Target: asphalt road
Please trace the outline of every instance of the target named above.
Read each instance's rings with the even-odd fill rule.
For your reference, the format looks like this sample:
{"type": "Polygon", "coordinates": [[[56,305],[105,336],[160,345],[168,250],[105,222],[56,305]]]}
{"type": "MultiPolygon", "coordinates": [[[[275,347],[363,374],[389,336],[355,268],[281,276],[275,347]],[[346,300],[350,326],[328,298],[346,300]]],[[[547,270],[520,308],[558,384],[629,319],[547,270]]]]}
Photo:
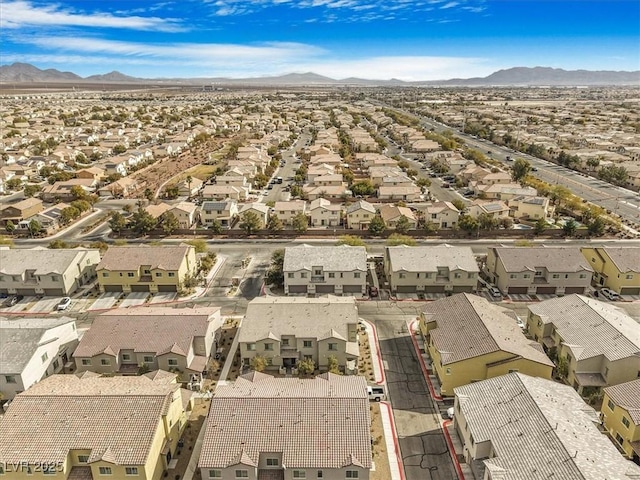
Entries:
{"type": "Polygon", "coordinates": [[[440,414],[430,396],[409,332],[407,323],[415,318],[420,304],[371,301],[359,303],[359,316],[374,323],[377,329],[387,384],[387,394],[392,406],[400,450],[407,480],[453,480],[457,477],[447,444],[440,426],[440,414]]]}

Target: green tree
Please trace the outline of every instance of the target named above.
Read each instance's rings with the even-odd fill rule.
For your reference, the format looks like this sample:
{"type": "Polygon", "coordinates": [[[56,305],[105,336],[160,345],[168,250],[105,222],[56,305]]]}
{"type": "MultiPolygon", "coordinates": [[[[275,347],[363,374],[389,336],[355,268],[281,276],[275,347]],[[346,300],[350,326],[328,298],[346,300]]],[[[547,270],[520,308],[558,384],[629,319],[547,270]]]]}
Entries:
{"type": "Polygon", "coordinates": [[[189,195],[191,195],[191,186],[193,181],[193,177],[191,175],[187,175],[186,179],[186,183],[187,183],[189,191],[189,195]]]}
{"type": "Polygon", "coordinates": [[[125,146],[121,144],[118,144],[113,147],[113,153],[117,155],[119,155],[123,153],[127,150],[125,146]]]}
{"type": "Polygon", "coordinates": [[[375,191],[375,187],[370,180],[364,180],[359,182],[352,184],[350,188],[354,196],[368,196],[372,195],[375,191]]]}
{"type": "Polygon", "coordinates": [[[10,219],[6,221],[5,226],[5,230],[12,236],[16,228],[15,224],[14,224],[10,219]]]}
{"type": "Polygon", "coordinates": [[[260,217],[256,213],[251,211],[247,211],[240,216],[240,220],[239,227],[245,231],[249,235],[250,235],[261,228],[261,224],[260,217]]]}
{"type": "Polygon", "coordinates": [[[308,225],[308,217],[304,213],[300,212],[293,217],[292,222],[292,226],[294,230],[298,233],[303,233],[307,231],[308,225]]]}
{"type": "Polygon", "coordinates": [[[481,213],[477,219],[480,229],[486,230],[490,230],[496,228],[498,224],[498,220],[489,214],[485,213],[481,213]]]}
{"type": "Polygon", "coordinates": [[[598,167],[600,163],[600,159],[596,157],[595,158],[591,158],[587,159],[586,164],[589,168],[590,170],[594,170],[598,167]]]}
{"type": "Polygon", "coordinates": [[[194,239],[186,242],[188,244],[194,247],[195,253],[199,254],[202,253],[207,253],[208,249],[208,245],[206,241],[202,239],[194,239]]]}
{"type": "Polygon", "coordinates": [[[147,234],[155,228],[157,224],[157,220],[143,208],[141,206],[132,216],[131,223],[133,230],[137,233],[143,235],[147,234]]]}
{"type": "Polygon", "coordinates": [[[431,186],[431,181],[427,178],[420,178],[415,181],[417,186],[421,188],[422,192],[424,192],[427,188],[431,186]]]}
{"type": "Polygon", "coordinates": [[[592,236],[596,236],[598,237],[603,235],[605,231],[605,223],[602,218],[598,216],[588,223],[587,228],[588,234],[592,236]]]}
{"type": "Polygon", "coordinates": [[[264,371],[267,365],[266,358],[263,356],[259,355],[255,355],[250,361],[250,365],[253,370],[257,372],[261,372],[264,371]]]}
{"type": "Polygon", "coordinates": [[[464,201],[460,199],[455,199],[451,202],[453,206],[461,212],[465,210],[466,209],[466,205],[464,201]]]}
{"type": "Polygon", "coordinates": [[[304,196],[304,192],[302,187],[298,185],[292,185],[291,188],[290,192],[292,197],[295,198],[301,198],[304,196]]]}
{"type": "Polygon", "coordinates": [[[55,239],[55,240],[50,241],[47,248],[52,249],[64,249],[71,248],[69,244],[63,240],[59,239],[55,239]]]}
{"type": "Polygon", "coordinates": [[[458,222],[458,227],[463,230],[467,232],[477,232],[479,229],[479,222],[474,218],[469,215],[464,214],[460,216],[458,222]]]}
{"type": "Polygon", "coordinates": [[[88,194],[83,188],[83,187],[79,185],[75,185],[71,187],[70,192],[74,200],[83,200],[87,198],[88,194]]]}
{"type": "Polygon", "coordinates": [[[271,259],[271,264],[266,274],[265,280],[267,284],[274,285],[281,288],[284,284],[284,274],[283,270],[284,258],[284,249],[280,249],[273,252],[271,259]]]}
{"type": "Polygon", "coordinates": [[[396,224],[395,228],[396,232],[400,233],[401,234],[406,234],[409,230],[411,226],[409,220],[405,215],[401,215],[396,224]]]}
{"type": "Polygon", "coordinates": [[[208,228],[215,234],[219,234],[222,233],[223,227],[222,229],[222,225],[220,221],[216,219],[214,219],[208,228]]]}
{"type": "Polygon", "coordinates": [[[91,210],[91,203],[85,200],[74,200],[76,201],[72,201],[70,205],[75,208],[79,210],[80,214],[81,213],[91,210]]]}
{"type": "Polygon", "coordinates": [[[168,199],[176,199],[179,195],[179,187],[176,185],[172,185],[165,188],[165,197],[168,199]]]}
{"type": "Polygon", "coordinates": [[[22,188],[22,181],[20,177],[14,176],[5,182],[5,185],[7,189],[11,191],[18,190],[22,188]]]}
{"type": "Polygon", "coordinates": [[[173,212],[167,212],[163,215],[162,222],[162,228],[164,232],[168,235],[170,235],[176,230],[180,227],[179,221],[173,212]]]}
{"type": "Polygon", "coordinates": [[[384,221],[380,215],[375,215],[372,219],[369,226],[369,232],[373,235],[377,236],[382,234],[386,229],[386,225],[384,221]]]}
{"type": "Polygon", "coordinates": [[[28,229],[32,237],[40,233],[43,229],[41,223],[35,219],[33,219],[29,222],[28,227],[28,229]]]}
{"type": "Polygon", "coordinates": [[[552,189],[550,193],[550,197],[553,204],[559,205],[566,202],[570,198],[571,194],[570,190],[565,187],[560,185],[555,185],[552,189]]]}
{"type": "Polygon", "coordinates": [[[23,192],[25,196],[25,197],[29,198],[32,197],[42,189],[40,185],[25,185],[23,192]]]}
{"type": "Polygon", "coordinates": [[[547,222],[546,222],[544,218],[539,218],[536,222],[534,226],[534,234],[537,235],[541,235],[549,226],[547,222]]]}
{"type": "Polygon", "coordinates": [[[144,192],[143,193],[144,198],[148,200],[150,202],[154,200],[154,192],[149,188],[145,188],[144,192]]]}
{"type": "Polygon", "coordinates": [[[516,182],[522,182],[527,175],[528,175],[531,170],[531,164],[526,160],[519,158],[517,158],[514,162],[512,166],[511,173],[512,179],[516,182]]]}
{"type": "Polygon", "coordinates": [[[574,219],[569,219],[569,220],[565,222],[562,228],[563,232],[564,232],[565,236],[570,237],[575,235],[577,228],[577,224],[574,219]]]}
{"type": "Polygon", "coordinates": [[[341,373],[338,360],[336,356],[332,355],[328,357],[328,372],[334,374],[341,375],[341,373]]]}
{"type": "Polygon", "coordinates": [[[72,221],[80,216],[81,212],[75,207],[69,206],[70,207],[63,208],[60,214],[61,222],[66,225],[72,221]]]}
{"type": "Polygon", "coordinates": [[[557,363],[556,370],[556,375],[562,380],[566,380],[568,376],[569,370],[569,364],[566,357],[565,358],[564,356],[559,358],[557,363]]]}
{"type": "Polygon", "coordinates": [[[119,212],[113,211],[110,216],[109,222],[108,222],[110,229],[118,234],[127,226],[127,221],[123,215],[119,212]]]}
{"type": "Polygon", "coordinates": [[[342,245],[355,246],[366,246],[366,244],[364,240],[360,237],[355,236],[351,235],[343,235],[339,237],[337,244],[338,246],[342,245]]]}
{"type": "Polygon", "coordinates": [[[300,360],[297,365],[297,367],[301,375],[312,375],[315,370],[315,362],[311,359],[306,359],[304,360],[300,360]]]}
{"type": "Polygon", "coordinates": [[[392,246],[403,245],[414,246],[416,245],[416,241],[413,237],[397,233],[393,233],[387,238],[386,243],[387,246],[392,246]]]}
{"type": "Polygon", "coordinates": [[[277,215],[274,214],[269,216],[266,226],[266,229],[273,233],[276,232],[283,230],[283,224],[282,222],[277,215]]]}

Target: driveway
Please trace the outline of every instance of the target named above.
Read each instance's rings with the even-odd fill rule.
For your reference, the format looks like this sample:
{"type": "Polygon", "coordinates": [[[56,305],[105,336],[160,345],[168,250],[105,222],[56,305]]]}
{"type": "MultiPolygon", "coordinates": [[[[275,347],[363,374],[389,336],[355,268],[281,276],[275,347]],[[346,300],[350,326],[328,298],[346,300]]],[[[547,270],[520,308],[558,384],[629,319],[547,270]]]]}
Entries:
{"type": "Polygon", "coordinates": [[[174,301],[178,296],[177,292],[158,292],[153,296],[149,302],[150,304],[168,302],[174,301]]]}
{"type": "Polygon", "coordinates": [[[47,313],[57,311],[56,307],[60,302],[63,297],[44,297],[35,303],[29,310],[30,313],[47,313]]]}
{"type": "Polygon", "coordinates": [[[379,343],[386,375],[388,396],[392,405],[399,444],[407,480],[453,480],[457,478],[444,435],[440,427],[441,417],[429,395],[429,391],[418,361],[406,323],[416,318],[418,304],[408,303],[399,305],[392,302],[373,302],[359,303],[359,316],[374,322],[377,328],[379,343]]]}
{"type": "Polygon", "coordinates": [[[121,293],[119,292],[106,292],[101,294],[87,310],[99,310],[112,308],[117,301],[121,293]]]}
{"type": "Polygon", "coordinates": [[[37,298],[34,296],[25,296],[21,301],[10,307],[5,307],[0,309],[0,313],[5,312],[17,313],[22,312],[26,309],[29,303],[34,301],[37,298]]]}
{"type": "Polygon", "coordinates": [[[145,303],[150,294],[149,292],[130,292],[120,304],[120,308],[123,308],[132,306],[141,305],[145,303]]]}

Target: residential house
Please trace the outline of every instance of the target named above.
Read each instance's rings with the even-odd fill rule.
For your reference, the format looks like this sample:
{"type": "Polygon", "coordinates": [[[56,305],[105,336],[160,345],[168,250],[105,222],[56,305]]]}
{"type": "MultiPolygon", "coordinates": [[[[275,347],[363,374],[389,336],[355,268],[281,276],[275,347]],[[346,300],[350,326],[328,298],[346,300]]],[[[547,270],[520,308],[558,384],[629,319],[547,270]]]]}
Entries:
{"type": "Polygon", "coordinates": [[[130,197],[140,190],[143,186],[136,178],[128,177],[123,177],[109,184],[102,186],[98,191],[98,195],[101,197],[125,198],[130,197]]]}
{"type": "Polygon", "coordinates": [[[509,217],[510,211],[509,206],[502,201],[496,200],[497,201],[483,200],[474,200],[468,207],[468,213],[472,218],[477,218],[481,215],[486,215],[494,219],[498,220],[509,217]]]}
{"type": "Polygon", "coordinates": [[[267,370],[284,370],[296,368],[301,360],[312,360],[317,370],[328,371],[331,356],[336,358],[339,369],[346,373],[353,374],[357,372],[359,355],[358,330],[358,315],[354,297],[337,297],[330,295],[322,298],[288,297],[257,297],[249,302],[238,338],[241,358],[243,366],[249,366],[254,357],[259,356],[265,359],[267,370]]]}
{"type": "Polygon", "coordinates": [[[62,211],[71,205],[64,203],[57,203],[26,219],[19,222],[17,227],[22,230],[27,231],[32,220],[35,220],[41,225],[41,230],[49,234],[54,232],[63,225],[62,211]]]}
{"type": "Polygon", "coordinates": [[[581,253],[578,247],[546,247],[492,247],[488,249],[485,272],[489,280],[505,294],[550,295],[584,294],[590,286],[593,270],[581,253]]]}
{"type": "Polygon", "coordinates": [[[126,160],[114,158],[109,160],[102,162],[101,166],[104,167],[107,176],[117,174],[123,177],[127,176],[128,170],[128,164],[126,160]]]}
{"type": "Polygon", "coordinates": [[[243,204],[238,213],[241,220],[244,214],[248,212],[252,212],[258,217],[259,221],[259,229],[264,229],[266,225],[269,211],[269,207],[265,204],[257,202],[243,204]]]}
{"type": "Polygon", "coordinates": [[[640,378],[625,383],[604,388],[604,393],[601,410],[602,423],[611,438],[624,453],[625,457],[638,463],[640,459],[640,378]]]}
{"type": "Polygon", "coordinates": [[[395,229],[399,220],[404,216],[407,220],[409,229],[417,229],[417,219],[412,210],[407,207],[388,205],[384,205],[379,209],[379,213],[385,224],[388,229],[395,229]]]}
{"type": "Polygon", "coordinates": [[[8,319],[0,317],[0,400],[11,400],[18,394],[26,390],[34,384],[50,375],[62,372],[78,342],[78,334],[74,319],[66,317],[56,318],[33,318],[8,319]]]}
{"type": "Polygon", "coordinates": [[[230,199],[238,201],[244,200],[248,197],[249,190],[241,187],[228,185],[219,185],[205,185],[201,192],[201,196],[203,200],[218,200],[218,201],[230,199]]]}
{"type": "Polygon", "coordinates": [[[310,214],[311,224],[314,227],[319,227],[323,226],[330,227],[335,227],[340,226],[342,209],[341,205],[333,204],[329,201],[323,198],[318,198],[310,202],[308,210],[310,214]]]}
{"type": "Polygon", "coordinates": [[[94,180],[96,184],[100,183],[105,176],[105,170],[99,167],[95,166],[90,167],[86,168],[76,171],[76,178],[86,179],[90,179],[94,180]]]}
{"type": "Polygon", "coordinates": [[[298,246],[285,248],[283,271],[284,275],[284,287],[286,295],[308,295],[325,294],[350,295],[361,296],[366,294],[367,253],[365,247],[353,246],[312,246],[303,244],[298,246]]]}
{"type": "Polygon", "coordinates": [[[479,268],[472,251],[470,247],[461,247],[445,244],[436,246],[417,246],[411,247],[404,245],[392,247],[385,247],[384,270],[392,292],[397,293],[447,294],[465,292],[474,292],[477,288],[479,268]]]}
{"type": "Polygon", "coordinates": [[[345,186],[321,186],[305,185],[303,187],[303,191],[310,201],[320,198],[339,200],[352,195],[351,191],[345,186]]]}
{"type": "Polygon", "coordinates": [[[86,193],[91,193],[95,191],[96,183],[95,179],[83,178],[76,178],[68,180],[55,182],[54,184],[45,186],[40,193],[42,200],[46,202],[60,202],[58,201],[70,202],[76,199],[75,195],[73,193],[73,188],[79,186],[86,193]]]}
{"type": "Polygon", "coordinates": [[[11,204],[6,204],[0,211],[0,217],[2,221],[4,225],[10,220],[15,226],[21,221],[31,217],[43,210],[43,202],[38,198],[31,197],[11,204]]]}
{"type": "Polygon", "coordinates": [[[541,343],[550,355],[557,358],[566,365],[566,378],[568,383],[585,395],[596,392],[602,387],[623,383],[636,379],[640,370],[640,330],[637,322],[621,309],[610,304],[577,294],[573,294],[530,305],[527,323],[529,334],[537,341],[541,343]]]}
{"type": "Polygon", "coordinates": [[[237,201],[229,199],[229,200],[217,202],[211,201],[206,201],[202,203],[199,214],[201,224],[206,227],[212,226],[215,220],[224,228],[230,228],[234,220],[238,215],[238,208],[237,201]]]}
{"type": "Polygon", "coordinates": [[[189,197],[196,196],[203,187],[204,182],[198,178],[192,176],[189,182],[186,178],[182,180],[177,184],[178,188],[178,195],[183,196],[189,197]]]}
{"type": "Polygon", "coordinates": [[[383,184],[378,189],[378,197],[380,200],[413,202],[421,199],[421,189],[415,185],[411,184],[406,184],[395,186],[387,186],[383,184]]]}
{"type": "Polygon", "coordinates": [[[155,204],[150,204],[144,207],[144,210],[155,219],[158,220],[168,211],[172,208],[172,205],[162,202],[155,204]]]}
{"type": "Polygon", "coordinates": [[[89,284],[96,276],[96,268],[100,260],[99,249],[48,249],[41,247],[30,249],[16,249],[0,248],[0,293],[28,295],[63,296],[69,296],[82,286],[89,284]]]}
{"type": "Polygon", "coordinates": [[[292,479],[353,479],[368,480],[372,463],[369,404],[366,393],[366,381],[360,376],[341,376],[327,373],[314,378],[275,378],[264,373],[252,372],[241,376],[234,383],[217,386],[211,402],[198,466],[201,478],[292,479]],[[285,435],[274,435],[274,424],[287,431],[285,435]]]}
{"type": "Polygon", "coordinates": [[[606,478],[625,480],[632,480],[640,476],[640,467],[624,459],[612,443],[597,429],[598,417],[593,408],[588,405],[568,386],[552,381],[516,372],[455,388],[454,415],[455,429],[461,441],[464,461],[477,479],[514,479],[559,478],[570,480],[598,480],[606,478]]]}
{"type": "Polygon", "coordinates": [[[207,369],[209,359],[216,350],[222,323],[219,307],[185,308],[155,307],[141,307],[134,309],[114,309],[97,316],[82,338],[73,355],[78,372],[88,371],[104,374],[136,375],[142,372],[159,369],[178,374],[179,380],[185,383],[190,382],[201,385],[203,372],[207,369]]]}
{"type": "Polygon", "coordinates": [[[431,140],[424,139],[420,139],[413,142],[411,146],[411,151],[416,152],[433,152],[439,150],[441,148],[439,143],[435,141],[431,140]]]}
{"type": "Polygon", "coordinates": [[[444,228],[455,228],[457,224],[460,212],[451,202],[435,202],[426,206],[424,217],[426,223],[430,223],[434,225],[439,229],[444,228]]]}
{"type": "Polygon", "coordinates": [[[584,247],[580,250],[595,271],[593,280],[596,285],[608,288],[622,295],[640,295],[640,248],[636,247],[584,247]]]}
{"type": "Polygon", "coordinates": [[[376,215],[376,209],[372,204],[364,200],[360,200],[348,206],[346,210],[346,227],[350,229],[364,230],[368,229],[371,221],[376,215]]]}
{"type": "Polygon", "coordinates": [[[473,189],[477,194],[481,194],[489,200],[499,200],[506,201],[518,197],[536,197],[538,194],[536,189],[532,187],[524,187],[517,184],[494,184],[492,185],[476,185],[473,189]]]}
{"type": "Polygon", "coordinates": [[[183,201],[176,204],[171,207],[168,211],[174,214],[177,219],[179,223],[179,228],[184,229],[189,229],[194,226],[197,220],[198,209],[198,205],[190,202],[183,201]]]}
{"type": "Polygon", "coordinates": [[[545,219],[551,217],[553,210],[553,208],[548,197],[540,197],[518,196],[510,199],[506,202],[510,209],[511,216],[517,219],[521,219],[523,218],[531,220],[545,219]]]}
{"type": "Polygon", "coordinates": [[[101,292],[180,292],[184,287],[185,281],[196,276],[197,268],[196,256],[194,247],[189,245],[169,246],[143,246],[109,247],[96,269],[101,292]]]}
{"type": "Polygon", "coordinates": [[[323,164],[317,165],[310,165],[307,171],[307,180],[310,184],[314,184],[316,178],[334,174],[335,172],[335,168],[333,165],[323,164]]]}
{"type": "Polygon", "coordinates": [[[118,377],[103,377],[89,372],[79,375],[52,375],[15,397],[0,424],[0,462],[7,478],[24,479],[42,476],[53,479],[88,479],[108,477],[118,479],[134,477],[147,480],[159,480],[167,470],[178,449],[178,442],[186,426],[191,409],[191,392],[180,388],[173,374],[166,372],[153,372],[144,376],[118,377]],[[47,431],[47,435],[34,435],[38,430],[47,431]]]}
{"type": "Polygon", "coordinates": [[[550,379],[554,366],[538,343],[526,338],[512,315],[512,311],[473,294],[461,293],[425,304],[420,314],[419,327],[425,342],[425,347],[429,353],[433,369],[440,383],[440,393],[444,396],[453,396],[455,388],[482,380],[496,377],[513,372],[519,372],[538,377],[550,379]]]}
{"type": "Polygon", "coordinates": [[[283,224],[288,226],[292,225],[293,220],[297,215],[302,214],[306,216],[307,210],[307,203],[303,200],[294,200],[292,201],[276,201],[271,214],[277,216],[281,220],[283,224]]]}

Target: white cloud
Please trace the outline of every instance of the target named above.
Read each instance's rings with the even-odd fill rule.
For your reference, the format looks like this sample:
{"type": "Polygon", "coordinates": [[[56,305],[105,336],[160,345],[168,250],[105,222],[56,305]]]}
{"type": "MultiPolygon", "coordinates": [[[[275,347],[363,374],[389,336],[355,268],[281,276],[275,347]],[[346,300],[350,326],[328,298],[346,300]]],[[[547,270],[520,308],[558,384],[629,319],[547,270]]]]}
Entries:
{"type": "Polygon", "coordinates": [[[27,26],[71,26],[130,29],[139,30],[149,30],[169,32],[182,31],[186,30],[177,19],[135,16],[115,16],[109,13],[85,13],[62,8],[58,5],[36,6],[25,0],[3,0],[0,4],[0,28],[17,28],[27,26]]]}

